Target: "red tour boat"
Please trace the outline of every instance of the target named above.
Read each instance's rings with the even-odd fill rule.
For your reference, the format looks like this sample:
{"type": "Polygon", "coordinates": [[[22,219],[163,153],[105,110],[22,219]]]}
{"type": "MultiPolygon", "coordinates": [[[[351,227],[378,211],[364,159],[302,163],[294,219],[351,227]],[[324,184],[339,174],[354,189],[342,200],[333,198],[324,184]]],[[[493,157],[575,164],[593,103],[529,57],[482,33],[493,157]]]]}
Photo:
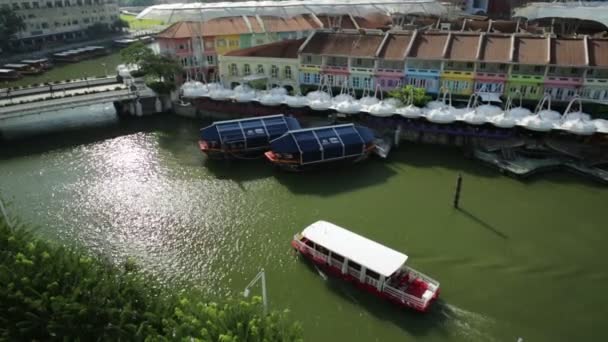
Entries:
{"type": "Polygon", "coordinates": [[[291,245],[303,255],[332,275],[351,281],[361,288],[400,305],[410,307],[422,312],[426,311],[439,294],[439,282],[405,265],[408,256],[326,221],[317,221],[306,228],[299,234],[295,235],[291,245]]]}

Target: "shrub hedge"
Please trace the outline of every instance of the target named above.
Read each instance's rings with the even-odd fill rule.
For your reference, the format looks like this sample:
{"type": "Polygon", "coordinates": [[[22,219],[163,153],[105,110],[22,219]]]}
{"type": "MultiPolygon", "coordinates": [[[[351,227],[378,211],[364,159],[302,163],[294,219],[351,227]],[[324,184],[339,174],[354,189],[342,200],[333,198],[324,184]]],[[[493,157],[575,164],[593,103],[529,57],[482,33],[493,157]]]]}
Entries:
{"type": "Polygon", "coordinates": [[[263,316],[259,297],[249,301],[228,300],[223,303],[204,302],[190,290],[175,291],[163,290],[153,278],[138,269],[132,260],[116,266],[102,257],[94,257],[80,250],[60,246],[40,239],[33,235],[30,230],[21,225],[10,228],[0,214],[0,303],[0,340],[66,340],[97,341],[102,340],[121,341],[301,341],[301,325],[288,321],[286,312],[274,312],[263,316]]]}

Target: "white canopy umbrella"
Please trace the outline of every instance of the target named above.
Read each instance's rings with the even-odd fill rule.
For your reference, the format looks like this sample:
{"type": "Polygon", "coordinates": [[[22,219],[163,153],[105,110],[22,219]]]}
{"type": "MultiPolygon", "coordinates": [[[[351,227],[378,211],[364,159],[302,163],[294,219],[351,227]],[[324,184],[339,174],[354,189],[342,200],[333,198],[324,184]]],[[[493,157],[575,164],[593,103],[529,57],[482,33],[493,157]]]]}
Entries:
{"type": "Polygon", "coordinates": [[[604,1],[573,1],[569,2],[535,2],[519,8],[515,9],[514,13],[514,17],[524,17],[531,20],[546,18],[573,18],[598,22],[608,27],[608,3],[604,1]]]}
{"type": "Polygon", "coordinates": [[[400,14],[423,14],[443,17],[447,15],[447,8],[436,0],[307,0],[292,0],[288,1],[256,1],[230,2],[171,4],[157,5],[146,8],[138,15],[136,19],[150,19],[161,20],[166,23],[170,23],[182,21],[205,21],[221,17],[250,16],[255,15],[266,16],[292,17],[304,14],[327,14],[363,16],[373,13],[400,14]]]}

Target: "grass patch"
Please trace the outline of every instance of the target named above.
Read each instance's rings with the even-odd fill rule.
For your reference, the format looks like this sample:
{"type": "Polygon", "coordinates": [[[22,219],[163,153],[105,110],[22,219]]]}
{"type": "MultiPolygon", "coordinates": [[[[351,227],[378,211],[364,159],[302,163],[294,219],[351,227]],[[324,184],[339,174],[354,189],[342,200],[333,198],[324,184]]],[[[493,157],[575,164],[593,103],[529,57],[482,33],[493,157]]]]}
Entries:
{"type": "Polygon", "coordinates": [[[148,19],[136,19],[134,15],[120,14],[120,18],[128,22],[131,29],[143,30],[155,27],[160,25],[164,25],[164,22],[160,20],[148,19]]]}

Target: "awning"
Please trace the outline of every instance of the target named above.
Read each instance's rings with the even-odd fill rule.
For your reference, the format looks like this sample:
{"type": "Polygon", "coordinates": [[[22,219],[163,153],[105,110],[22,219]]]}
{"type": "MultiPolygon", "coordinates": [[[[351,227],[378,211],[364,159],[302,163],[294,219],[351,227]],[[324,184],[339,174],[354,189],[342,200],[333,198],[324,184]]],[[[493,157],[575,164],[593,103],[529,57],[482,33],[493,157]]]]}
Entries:
{"type": "Polygon", "coordinates": [[[349,14],[355,16],[364,16],[372,13],[399,14],[423,14],[443,17],[447,15],[447,8],[436,0],[301,0],[279,1],[269,1],[218,2],[208,3],[167,4],[151,6],[142,11],[136,18],[141,19],[152,19],[161,20],[166,23],[172,23],[182,21],[205,21],[217,18],[239,16],[266,16],[291,17],[304,14],[313,14],[338,15],[349,14]]]}
{"type": "Polygon", "coordinates": [[[502,101],[499,94],[497,93],[483,92],[478,93],[478,94],[483,102],[495,102],[502,103],[502,101]]]}
{"type": "Polygon", "coordinates": [[[260,80],[269,78],[267,77],[269,76],[262,74],[257,74],[253,75],[249,75],[241,78],[241,80],[246,82],[260,80]]]}
{"type": "Polygon", "coordinates": [[[516,8],[514,12],[514,17],[524,17],[531,20],[546,18],[562,18],[588,20],[600,23],[608,28],[608,3],[604,1],[574,1],[572,2],[565,2],[543,3],[535,2],[522,7],[516,8]]]}

